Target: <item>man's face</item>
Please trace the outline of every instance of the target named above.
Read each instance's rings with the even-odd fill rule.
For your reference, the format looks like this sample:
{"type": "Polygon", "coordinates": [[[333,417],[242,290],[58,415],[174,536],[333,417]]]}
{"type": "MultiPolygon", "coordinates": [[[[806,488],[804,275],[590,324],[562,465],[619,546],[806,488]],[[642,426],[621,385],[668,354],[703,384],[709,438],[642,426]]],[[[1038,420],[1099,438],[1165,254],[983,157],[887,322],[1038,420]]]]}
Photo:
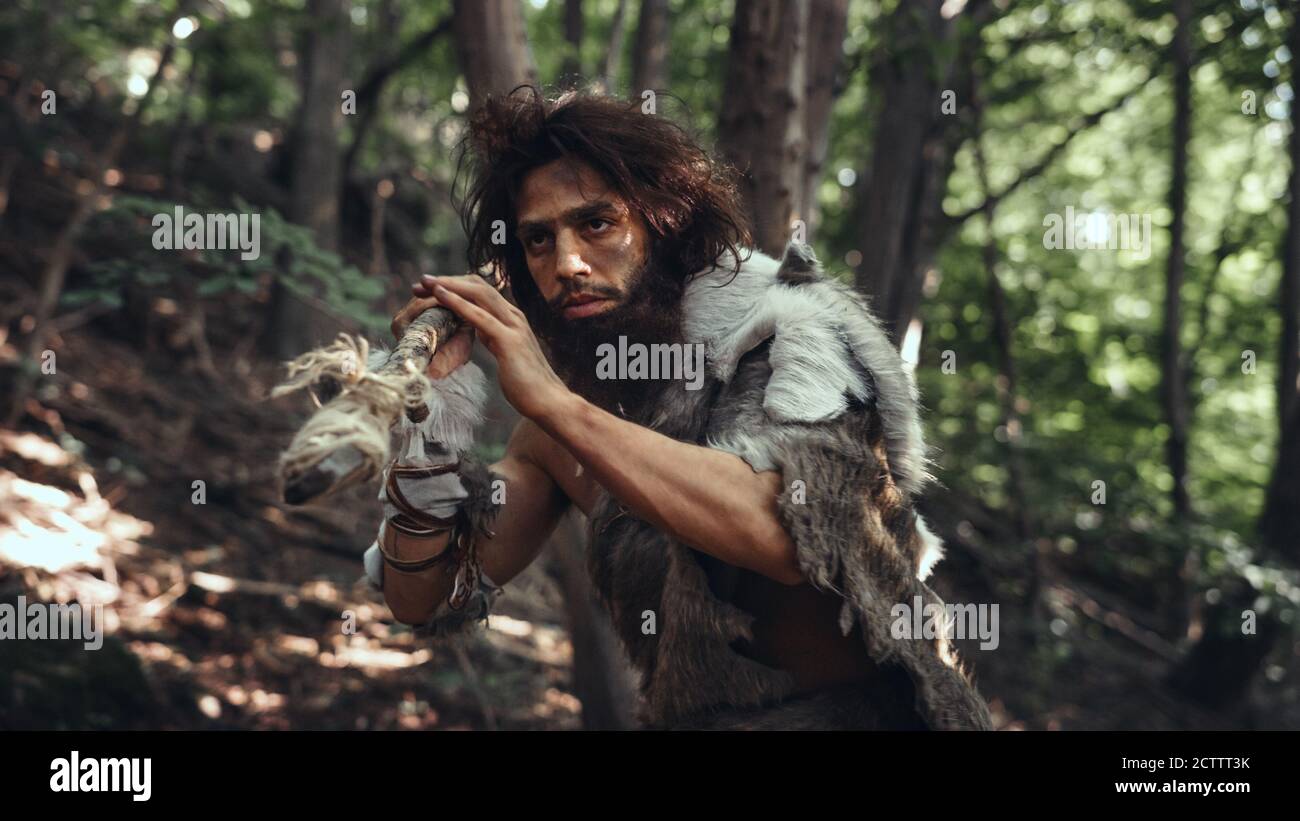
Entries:
{"type": "Polygon", "coordinates": [[[643,217],[607,186],[597,171],[579,160],[560,160],[537,168],[526,175],[519,191],[517,231],[533,281],[547,306],[528,318],[538,336],[545,341],[553,363],[570,388],[607,409],[637,408],[645,392],[655,387],[659,380],[603,380],[598,377],[598,353],[605,343],[617,345],[620,338],[647,343],[676,341],[680,333],[683,280],[671,260],[659,257],[643,217]]]}
{"type": "Polygon", "coordinates": [[[528,172],[519,190],[517,234],[521,242],[532,278],[548,307],[567,324],[608,313],[624,305],[647,261],[649,235],[643,219],[616,193],[610,189],[595,170],[579,160],[557,160],[528,172]]]}

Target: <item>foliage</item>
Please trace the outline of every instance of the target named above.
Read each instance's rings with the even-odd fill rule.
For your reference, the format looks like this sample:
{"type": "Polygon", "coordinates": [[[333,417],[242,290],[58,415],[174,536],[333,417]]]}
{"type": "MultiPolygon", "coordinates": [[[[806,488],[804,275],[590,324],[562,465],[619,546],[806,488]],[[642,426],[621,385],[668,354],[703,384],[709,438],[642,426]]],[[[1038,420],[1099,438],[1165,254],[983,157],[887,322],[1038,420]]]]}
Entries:
{"type": "Polygon", "coordinates": [[[236,196],[234,213],[245,215],[258,214],[262,248],[258,258],[244,261],[237,250],[208,249],[159,253],[151,243],[155,230],[152,220],[157,215],[172,215],[179,205],[187,214],[200,210],[191,205],[137,196],[118,196],[111,207],[97,215],[88,228],[89,245],[109,242],[128,247],[87,265],[87,283],[64,292],[62,303],[70,307],[96,302],[116,307],[124,304],[123,290],[128,284],[163,292],[192,285],[195,296],[216,299],[232,293],[256,295],[276,280],[297,295],[322,301],[330,310],[375,331],[385,327],[388,319],[372,307],[385,291],[382,282],[367,277],[334,253],[319,248],[309,229],[287,222],[274,208],[257,209],[236,196]]]}

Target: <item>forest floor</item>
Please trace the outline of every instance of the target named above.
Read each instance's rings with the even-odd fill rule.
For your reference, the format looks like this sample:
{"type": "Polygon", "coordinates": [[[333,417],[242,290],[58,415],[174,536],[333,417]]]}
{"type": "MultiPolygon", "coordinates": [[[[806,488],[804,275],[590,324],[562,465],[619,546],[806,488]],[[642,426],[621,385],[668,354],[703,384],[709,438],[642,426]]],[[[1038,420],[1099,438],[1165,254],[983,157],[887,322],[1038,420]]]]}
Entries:
{"type": "MultiPolygon", "coordinates": [[[[572,689],[571,650],[559,589],[537,564],[509,585],[486,629],[441,644],[419,639],[392,619],[380,596],[362,580],[360,554],[373,538],[380,512],[373,488],[356,489],[328,505],[294,509],[278,502],[275,459],[307,409],[303,399],[265,400],[282,369],[254,353],[257,330],[237,319],[265,313],[254,306],[207,307],[206,323],[165,299],[154,299],[143,322],[124,328],[122,318],[107,314],[64,329],[50,340],[57,372],[41,377],[17,427],[0,430],[0,599],[101,603],[109,635],[99,652],[82,652],[79,641],[0,642],[0,728],[229,728],[270,729],[577,728],[582,708],[572,689]]],[[[1300,726],[1294,695],[1263,683],[1229,713],[1207,713],[1179,701],[1163,684],[1171,650],[1104,592],[1054,579],[1043,592],[1052,615],[1076,626],[1067,642],[1034,647],[1021,627],[1031,621],[1004,607],[999,648],[981,652],[976,641],[958,642],[1001,729],[1166,729],[1300,726]]],[[[939,593],[948,601],[999,601],[995,569],[961,546],[958,538],[937,571],[939,593]]],[[[15,349],[0,338],[0,360],[13,360],[15,349]]]]}
{"type": "MultiPolygon", "coordinates": [[[[457,640],[433,644],[393,621],[381,597],[361,577],[360,553],[373,539],[380,513],[373,488],[358,489],[328,505],[297,509],[280,504],[274,473],[276,458],[304,411],[294,399],[263,400],[281,370],[274,364],[219,359],[212,374],[168,328],[141,345],[125,344],[93,322],[54,338],[57,373],[41,377],[17,430],[0,429],[0,600],[101,603],[110,638],[99,652],[83,652],[79,641],[0,642],[0,727],[231,728],[571,728],[580,725],[580,705],[570,692],[571,650],[556,586],[541,569],[530,569],[499,599],[489,627],[457,640]]],[[[245,329],[211,324],[206,332],[216,350],[239,350],[245,329]]]]}

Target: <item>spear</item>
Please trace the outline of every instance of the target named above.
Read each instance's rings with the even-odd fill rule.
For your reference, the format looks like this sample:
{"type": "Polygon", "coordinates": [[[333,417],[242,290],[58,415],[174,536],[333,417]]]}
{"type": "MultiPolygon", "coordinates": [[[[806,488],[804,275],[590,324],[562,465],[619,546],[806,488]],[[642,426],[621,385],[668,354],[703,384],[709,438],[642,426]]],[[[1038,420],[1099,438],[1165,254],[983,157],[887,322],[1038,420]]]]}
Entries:
{"type": "Polygon", "coordinates": [[[306,353],[288,364],[288,378],[270,394],[275,397],[307,388],[319,406],[295,436],[280,458],[279,469],[286,504],[301,505],[377,476],[389,458],[390,429],[403,412],[416,424],[429,415],[428,396],[432,389],[425,372],[435,352],[460,328],[460,319],[447,309],[434,306],[415,317],[388,358],[371,370],[367,340],[341,334],[331,346],[306,353]],[[321,394],[328,399],[321,405],[321,394]]]}

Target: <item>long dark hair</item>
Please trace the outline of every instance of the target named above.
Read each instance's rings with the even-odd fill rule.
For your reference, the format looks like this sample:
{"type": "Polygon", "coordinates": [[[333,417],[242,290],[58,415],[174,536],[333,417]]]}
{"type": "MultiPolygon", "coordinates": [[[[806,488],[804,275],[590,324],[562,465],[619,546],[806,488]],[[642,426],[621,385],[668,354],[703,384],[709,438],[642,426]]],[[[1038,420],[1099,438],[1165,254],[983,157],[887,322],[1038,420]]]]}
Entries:
{"type": "Polygon", "coordinates": [[[724,254],[731,254],[738,271],[743,247],[751,243],[749,225],[737,190],[735,170],[711,157],[685,130],[665,118],[642,112],[642,104],[573,90],[548,101],[537,87],[524,85],[504,96],[491,97],[471,116],[456,177],[467,167],[471,178],[459,212],[468,238],[468,262],[476,270],[490,266],[506,275],[516,302],[531,319],[544,307],[542,297],[529,273],[523,248],[515,235],[517,194],[527,172],[560,158],[580,159],[601,174],[608,185],[641,214],[650,232],[657,263],[683,284],[690,275],[721,262],[724,254]],[[504,220],[506,242],[493,243],[494,222],[504,220]]]}

